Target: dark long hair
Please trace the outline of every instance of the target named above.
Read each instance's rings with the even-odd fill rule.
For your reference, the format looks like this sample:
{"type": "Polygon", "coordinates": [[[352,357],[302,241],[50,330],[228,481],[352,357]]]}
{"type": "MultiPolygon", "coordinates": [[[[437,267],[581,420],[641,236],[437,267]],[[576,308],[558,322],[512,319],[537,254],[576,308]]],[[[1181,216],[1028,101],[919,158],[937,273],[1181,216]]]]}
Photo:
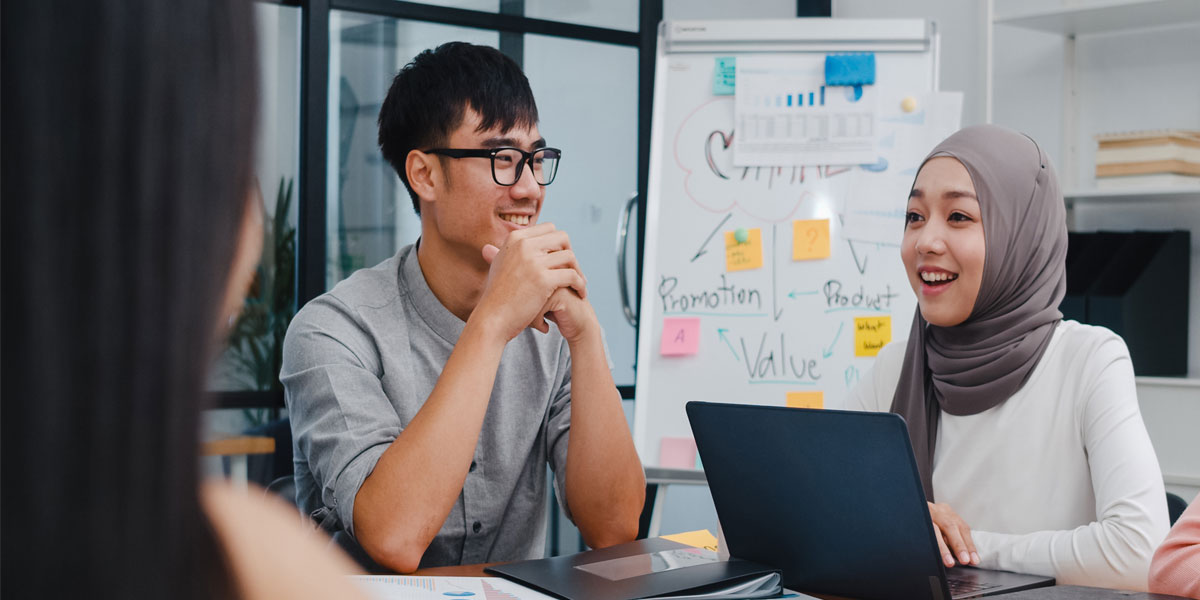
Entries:
{"type": "Polygon", "coordinates": [[[252,180],[257,101],[255,22],[248,0],[137,0],[107,1],[21,0],[2,4],[3,315],[2,440],[3,597],[61,595],[68,585],[85,587],[89,596],[121,598],[212,598],[232,595],[236,590],[223,550],[198,500],[199,415],[207,400],[203,389],[234,251],[252,180]]]}

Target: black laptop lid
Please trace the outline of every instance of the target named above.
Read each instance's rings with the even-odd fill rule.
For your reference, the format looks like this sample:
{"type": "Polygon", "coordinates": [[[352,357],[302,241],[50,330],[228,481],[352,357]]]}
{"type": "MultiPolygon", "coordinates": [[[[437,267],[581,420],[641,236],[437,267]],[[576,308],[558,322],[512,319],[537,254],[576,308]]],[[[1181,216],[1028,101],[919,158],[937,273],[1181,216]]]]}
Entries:
{"type": "Polygon", "coordinates": [[[731,555],[776,566],[782,570],[785,587],[862,598],[949,598],[936,541],[903,418],[889,414],[692,402],[685,407],[731,555]]]}

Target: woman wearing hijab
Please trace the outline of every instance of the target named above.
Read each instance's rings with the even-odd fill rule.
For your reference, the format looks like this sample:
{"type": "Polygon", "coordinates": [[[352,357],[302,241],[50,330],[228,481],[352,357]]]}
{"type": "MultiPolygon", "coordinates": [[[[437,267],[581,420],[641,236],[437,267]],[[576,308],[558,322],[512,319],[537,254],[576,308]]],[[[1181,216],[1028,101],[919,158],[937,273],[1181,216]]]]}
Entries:
{"type": "Polygon", "coordinates": [[[343,575],[355,570],[349,560],[327,548],[328,539],[302,528],[296,510],[258,493],[239,493],[223,482],[201,482],[198,466],[204,378],[225,324],[240,305],[261,253],[261,201],[252,193],[257,101],[254,16],[250,0],[126,0],[122,2],[35,1],[3,3],[2,36],[3,86],[3,369],[2,598],[356,598],[360,594],[343,575]]]}
{"type": "Polygon", "coordinates": [[[1064,203],[1049,159],[1030,137],[998,126],[965,127],[938,145],[921,166],[909,196],[901,256],[919,305],[908,340],[891,344],[879,352],[873,371],[849,397],[849,409],[895,412],[905,417],[944,562],[1057,577],[1058,583],[1145,590],[1150,557],[1167,532],[1168,520],[1161,472],[1139,411],[1131,361],[1123,339],[1106,329],[1063,320],[1057,308],[1064,295],[1067,240],[1064,203]]]}

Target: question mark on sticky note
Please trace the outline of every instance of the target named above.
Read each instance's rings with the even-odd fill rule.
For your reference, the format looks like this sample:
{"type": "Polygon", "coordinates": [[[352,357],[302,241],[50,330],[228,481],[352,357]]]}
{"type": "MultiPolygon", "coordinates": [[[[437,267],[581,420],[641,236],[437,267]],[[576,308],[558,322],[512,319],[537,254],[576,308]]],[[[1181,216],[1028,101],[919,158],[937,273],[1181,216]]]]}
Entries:
{"type": "Polygon", "coordinates": [[[793,220],[793,260],[801,260],[822,259],[830,257],[830,219],[793,220]]]}

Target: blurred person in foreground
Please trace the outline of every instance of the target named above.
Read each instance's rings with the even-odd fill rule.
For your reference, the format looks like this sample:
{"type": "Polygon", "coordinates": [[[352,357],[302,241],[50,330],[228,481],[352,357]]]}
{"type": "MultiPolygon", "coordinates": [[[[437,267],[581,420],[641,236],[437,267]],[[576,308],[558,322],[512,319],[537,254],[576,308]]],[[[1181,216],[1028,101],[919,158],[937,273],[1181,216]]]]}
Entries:
{"type": "Polygon", "coordinates": [[[355,569],[317,534],[302,528],[294,510],[258,491],[239,493],[223,482],[200,482],[198,455],[206,371],[251,279],[261,248],[261,201],[251,190],[257,103],[255,19],[247,0],[85,2],[5,2],[2,17],[3,103],[3,376],[2,381],[3,597],[64,596],[74,591],[110,598],[356,598],[345,575],[355,569]]]}

